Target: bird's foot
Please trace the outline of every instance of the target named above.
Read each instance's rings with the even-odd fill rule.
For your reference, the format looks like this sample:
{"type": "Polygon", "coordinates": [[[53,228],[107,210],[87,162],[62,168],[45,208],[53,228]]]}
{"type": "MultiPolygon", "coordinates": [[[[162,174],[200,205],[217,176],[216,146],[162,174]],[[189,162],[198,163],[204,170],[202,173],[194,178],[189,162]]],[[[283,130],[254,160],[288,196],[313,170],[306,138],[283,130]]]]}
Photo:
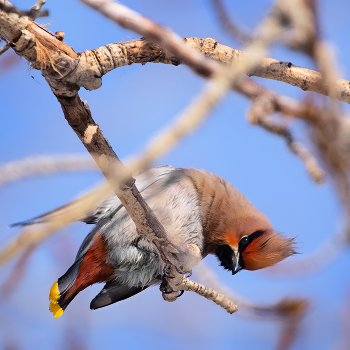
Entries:
{"type": "Polygon", "coordinates": [[[169,294],[173,292],[173,290],[169,285],[167,280],[164,276],[161,284],[159,288],[160,291],[165,294],[169,294]]]}
{"type": "Polygon", "coordinates": [[[172,279],[176,277],[175,276],[171,276],[170,273],[171,266],[170,265],[166,265],[163,270],[163,280],[164,278],[168,278],[172,279]]]}
{"type": "Polygon", "coordinates": [[[180,290],[178,295],[177,298],[181,297],[184,293],[184,290],[180,290]]]}

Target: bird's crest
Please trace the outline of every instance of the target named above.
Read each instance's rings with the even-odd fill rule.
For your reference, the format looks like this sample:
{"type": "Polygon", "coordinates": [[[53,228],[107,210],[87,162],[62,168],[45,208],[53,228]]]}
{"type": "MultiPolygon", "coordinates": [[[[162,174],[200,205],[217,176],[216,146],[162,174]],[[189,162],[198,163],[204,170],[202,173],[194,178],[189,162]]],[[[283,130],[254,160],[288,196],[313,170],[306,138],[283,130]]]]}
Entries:
{"type": "Polygon", "coordinates": [[[262,234],[251,242],[242,253],[242,258],[244,262],[244,268],[248,270],[256,270],[271,266],[296,253],[295,238],[287,238],[282,235],[271,230],[267,230],[262,234]]]}

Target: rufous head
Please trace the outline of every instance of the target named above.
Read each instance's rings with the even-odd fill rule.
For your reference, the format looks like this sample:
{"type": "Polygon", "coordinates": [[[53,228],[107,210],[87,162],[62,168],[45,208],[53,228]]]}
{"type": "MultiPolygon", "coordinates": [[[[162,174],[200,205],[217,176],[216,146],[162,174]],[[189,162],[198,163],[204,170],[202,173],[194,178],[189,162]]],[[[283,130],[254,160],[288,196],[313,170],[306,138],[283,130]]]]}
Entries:
{"type": "Polygon", "coordinates": [[[259,213],[251,216],[249,215],[239,218],[235,217],[235,222],[225,234],[223,240],[216,246],[216,254],[224,268],[232,271],[232,274],[235,274],[242,269],[252,270],[256,270],[271,266],[296,253],[295,248],[295,243],[293,238],[288,238],[279,233],[275,232],[270,222],[263,214],[259,213]]]}
{"type": "Polygon", "coordinates": [[[200,195],[200,203],[203,213],[203,232],[205,241],[204,254],[215,254],[223,266],[234,274],[242,269],[255,270],[271,266],[296,253],[294,239],[288,238],[274,231],[269,219],[250,203],[248,199],[231,184],[219,176],[192,168],[187,170],[183,170],[182,174],[186,174],[191,179],[200,195]]]}

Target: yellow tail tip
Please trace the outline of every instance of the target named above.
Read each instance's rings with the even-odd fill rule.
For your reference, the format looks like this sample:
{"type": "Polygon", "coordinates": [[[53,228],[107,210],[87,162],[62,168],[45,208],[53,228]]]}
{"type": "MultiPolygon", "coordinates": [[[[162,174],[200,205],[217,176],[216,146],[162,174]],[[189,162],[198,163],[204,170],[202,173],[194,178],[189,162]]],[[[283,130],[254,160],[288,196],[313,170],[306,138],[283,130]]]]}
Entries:
{"type": "Polygon", "coordinates": [[[56,304],[58,303],[58,299],[59,299],[61,295],[60,295],[58,287],[58,280],[56,280],[54,284],[52,286],[50,290],[49,299],[51,303],[56,304]]]}
{"type": "Polygon", "coordinates": [[[58,318],[62,315],[64,310],[56,303],[52,303],[51,301],[49,308],[50,312],[52,312],[54,317],[57,319],[58,318]]]}

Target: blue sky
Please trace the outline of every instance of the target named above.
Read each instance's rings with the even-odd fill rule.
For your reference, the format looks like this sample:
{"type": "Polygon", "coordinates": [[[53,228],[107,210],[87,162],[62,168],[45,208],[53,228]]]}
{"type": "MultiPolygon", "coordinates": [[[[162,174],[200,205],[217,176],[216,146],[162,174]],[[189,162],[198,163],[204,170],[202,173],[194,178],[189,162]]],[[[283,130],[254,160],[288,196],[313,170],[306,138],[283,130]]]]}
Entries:
{"type": "MultiPolygon", "coordinates": [[[[50,286],[71,265],[77,248],[91,227],[78,223],[66,228],[43,243],[30,258],[25,276],[14,295],[0,306],[0,348],[6,348],[6,344],[17,344],[20,349],[63,349],[83,344],[89,349],[112,348],[173,349],[194,347],[205,349],[274,349],[280,325],[276,322],[245,319],[238,314],[230,315],[212,303],[194,294],[187,293],[175,303],[164,302],[157,288],[151,288],[133,298],[93,312],[88,309],[90,301],[102,287],[94,286],[80,293],[61,318],[56,321],[48,311],[48,294],[50,286]]],[[[179,167],[191,166],[204,169],[223,176],[247,196],[250,201],[270,218],[277,230],[297,238],[300,248],[299,252],[304,255],[312,251],[335,232],[340,223],[340,207],[329,181],[321,186],[314,184],[307,175],[303,163],[289,152],[283,140],[247,123],[246,117],[249,101],[231,91],[211,114],[207,121],[155,164],[169,164],[179,167]]],[[[184,108],[201,89],[206,82],[184,66],[176,67],[158,64],[148,64],[120,68],[103,77],[103,86],[97,91],[80,91],[81,98],[88,101],[93,116],[121,160],[141,149],[146,141],[184,108]]],[[[87,153],[65,120],[59,104],[39,72],[31,70],[23,59],[18,59],[9,51],[0,58],[0,96],[2,131],[0,142],[0,162],[4,163],[30,156],[45,154],[87,153]],[[3,61],[12,58],[17,64],[5,68],[3,61]]],[[[254,302],[270,303],[287,296],[303,296],[311,299],[310,312],[302,323],[300,336],[292,349],[328,349],[349,332],[350,325],[343,320],[350,292],[350,281],[348,276],[349,254],[345,252],[326,268],[313,275],[291,278],[274,277],[260,272],[242,272],[233,277],[219,267],[214,256],[206,259],[228,286],[254,302]]],[[[17,229],[7,229],[8,224],[27,219],[64,204],[103,178],[99,173],[90,171],[41,177],[11,184],[0,191],[0,243],[4,244],[17,233],[17,229]]],[[[138,34],[122,29],[77,1],[48,1],[46,5],[52,15],[47,19],[40,19],[39,23],[51,23],[49,29],[54,32],[61,29],[66,33],[65,42],[79,52],[111,43],[140,38],[138,34]]],[[[208,0],[180,0],[176,1],[135,0],[124,2],[131,8],[172,29],[183,37],[216,38],[218,42],[236,48],[240,47],[220,27],[208,0]]],[[[321,23],[324,37],[334,43],[344,78],[349,79],[349,30],[350,2],[343,0],[323,0],[320,9],[321,23]]],[[[262,0],[226,1],[228,11],[238,21],[251,29],[268,9],[269,2],[262,0]]],[[[277,45],[268,56],[301,66],[315,68],[307,57],[277,45]]],[[[306,95],[301,90],[278,82],[256,79],[281,93],[299,99],[306,95]]],[[[308,131],[301,122],[292,126],[299,140],[306,136],[308,131]]],[[[34,3],[24,0],[13,3],[21,8],[28,10],[34,3]]],[[[6,276],[13,262],[0,272],[0,278],[6,276]]],[[[342,106],[347,113],[348,106],[342,106]]]]}

